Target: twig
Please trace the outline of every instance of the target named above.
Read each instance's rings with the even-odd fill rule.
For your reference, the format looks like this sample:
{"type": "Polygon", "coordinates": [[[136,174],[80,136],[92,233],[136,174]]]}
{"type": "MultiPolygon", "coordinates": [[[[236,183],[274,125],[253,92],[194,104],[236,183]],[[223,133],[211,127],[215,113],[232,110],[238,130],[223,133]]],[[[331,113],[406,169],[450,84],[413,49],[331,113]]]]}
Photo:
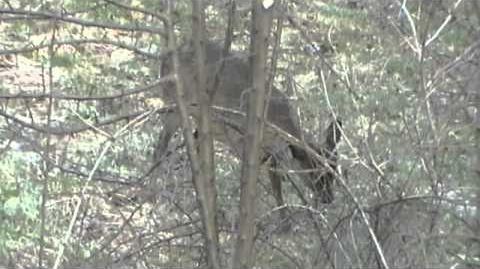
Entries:
{"type": "MultiPolygon", "coordinates": [[[[65,247],[65,244],[67,244],[72,234],[74,225],[78,216],[79,212],[83,199],[86,195],[86,191],[95,173],[98,169],[101,162],[103,158],[107,153],[110,148],[117,137],[122,136],[124,128],[122,128],[114,134],[112,139],[107,140],[101,152],[97,158],[94,165],[89,174],[88,178],[81,189],[80,196],[76,196],[72,199],[76,200],[76,204],[74,208],[74,212],[65,235],[59,248],[56,256],[54,266],[51,268],[58,269],[62,262],[63,255],[65,247]]],[[[139,116],[133,121],[138,121],[144,114],[139,116]]]]}

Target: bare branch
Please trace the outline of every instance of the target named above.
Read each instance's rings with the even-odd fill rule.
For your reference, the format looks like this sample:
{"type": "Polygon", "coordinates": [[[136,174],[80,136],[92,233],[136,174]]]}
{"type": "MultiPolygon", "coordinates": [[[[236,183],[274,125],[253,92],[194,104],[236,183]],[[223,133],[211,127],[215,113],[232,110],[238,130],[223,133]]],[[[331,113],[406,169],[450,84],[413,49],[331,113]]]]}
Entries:
{"type": "Polygon", "coordinates": [[[131,51],[139,55],[150,58],[155,59],[162,58],[162,55],[147,52],[137,48],[137,47],[126,44],[122,42],[104,39],[75,39],[73,40],[69,40],[59,41],[55,40],[52,44],[48,43],[44,43],[37,45],[33,45],[29,44],[22,48],[10,49],[4,50],[0,50],[0,55],[8,55],[15,54],[28,53],[39,50],[47,48],[51,45],[58,46],[70,45],[74,46],[84,44],[105,44],[114,46],[131,51]]]}
{"type": "MultiPolygon", "coordinates": [[[[134,112],[129,114],[116,116],[100,122],[94,125],[87,125],[83,124],[75,126],[48,127],[40,126],[33,124],[28,123],[23,120],[8,114],[5,112],[0,110],[0,116],[3,116],[5,119],[10,120],[17,124],[21,125],[23,127],[39,132],[58,136],[71,135],[85,131],[92,130],[99,127],[116,123],[123,120],[130,120],[139,116],[146,113],[144,111],[134,112]]],[[[151,111],[161,113],[173,111],[173,107],[167,107],[151,111]]],[[[147,117],[148,115],[143,116],[147,117]]]]}
{"type": "Polygon", "coordinates": [[[156,18],[160,20],[164,23],[166,24],[167,20],[168,22],[168,17],[165,15],[145,9],[137,7],[134,7],[123,4],[116,1],[110,0],[102,0],[105,1],[105,2],[118,7],[128,10],[145,14],[149,15],[156,18]]]}
{"type": "Polygon", "coordinates": [[[134,31],[145,32],[153,34],[159,34],[163,36],[165,35],[164,30],[159,28],[137,25],[122,25],[114,23],[90,21],[72,17],[60,12],[55,13],[51,12],[37,11],[33,11],[17,9],[12,10],[10,9],[0,8],[0,14],[5,14],[20,15],[24,16],[24,20],[48,19],[71,23],[86,27],[95,27],[107,29],[111,29],[127,31],[134,31]]]}
{"type": "MultiPolygon", "coordinates": [[[[158,90],[158,86],[162,84],[172,80],[172,76],[166,76],[150,84],[136,88],[127,90],[123,92],[111,95],[101,96],[94,96],[72,95],[56,94],[52,93],[51,96],[53,99],[62,100],[85,101],[92,101],[109,100],[123,98],[128,96],[137,94],[152,90],[158,90]]],[[[42,99],[49,98],[51,94],[41,93],[43,94],[25,93],[19,93],[15,94],[0,94],[0,99],[7,99],[5,100],[14,99],[42,99]]]]}

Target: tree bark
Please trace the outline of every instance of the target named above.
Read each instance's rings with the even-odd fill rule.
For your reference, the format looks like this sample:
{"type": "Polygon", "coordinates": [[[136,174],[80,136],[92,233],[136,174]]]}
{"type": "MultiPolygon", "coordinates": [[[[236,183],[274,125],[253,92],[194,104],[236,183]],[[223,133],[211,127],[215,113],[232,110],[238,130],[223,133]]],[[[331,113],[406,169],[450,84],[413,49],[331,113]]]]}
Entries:
{"type": "MultiPolygon", "coordinates": [[[[477,239],[480,238],[480,91],[480,78],[477,86],[477,90],[475,98],[476,110],[474,122],[475,134],[475,139],[477,147],[476,159],[474,162],[474,167],[476,175],[476,186],[477,191],[476,196],[476,222],[475,224],[476,228],[476,232],[475,236],[477,239]]],[[[476,243],[477,253],[473,254],[477,257],[475,258],[480,258],[480,243],[476,243]]],[[[480,69],[476,74],[480,75],[480,69]]]]}
{"type": "MultiPolygon", "coordinates": [[[[472,163],[474,172],[474,180],[476,183],[473,187],[477,189],[474,204],[476,208],[475,212],[476,212],[474,227],[476,232],[474,235],[477,239],[480,238],[480,66],[479,68],[480,61],[477,60],[472,67],[473,69],[474,67],[472,79],[474,80],[468,88],[469,91],[472,91],[473,95],[473,99],[475,110],[473,117],[474,137],[476,146],[476,153],[474,159],[472,163]]],[[[472,7],[478,19],[477,23],[480,27],[480,4],[476,1],[472,1],[472,7]]],[[[480,244],[477,240],[474,246],[476,250],[473,254],[476,259],[480,258],[480,244]]],[[[480,31],[476,31],[475,35],[477,39],[480,38],[480,31]]],[[[477,47],[476,55],[480,54],[477,47]]]]}
{"type": "Polygon", "coordinates": [[[254,260],[253,253],[255,229],[255,212],[257,179],[259,171],[260,159],[260,149],[263,138],[264,116],[266,88],[266,66],[268,39],[271,22],[272,18],[273,6],[265,7],[262,0],[252,0],[252,16],[253,18],[251,38],[251,58],[250,60],[252,73],[251,77],[252,87],[249,97],[247,116],[247,132],[245,138],[245,145],[242,158],[243,162],[241,180],[240,209],[239,232],[237,239],[233,263],[233,269],[246,269],[252,267],[254,260]]]}
{"type": "MultiPolygon", "coordinates": [[[[474,134],[474,138],[476,142],[476,154],[472,163],[474,172],[474,179],[476,183],[473,187],[477,190],[476,196],[476,200],[474,203],[476,207],[476,214],[474,226],[476,231],[474,235],[477,239],[480,238],[480,76],[480,68],[477,66],[475,66],[476,69],[473,73],[473,79],[474,81],[472,87],[468,88],[474,93],[473,101],[475,105],[475,111],[473,119],[474,134]]],[[[480,243],[476,241],[475,246],[477,251],[473,254],[475,258],[480,258],[480,243]]]]}
{"type": "MultiPolygon", "coordinates": [[[[213,149],[208,149],[209,145],[202,146],[200,151],[204,154],[208,154],[209,150],[212,155],[210,160],[201,161],[196,145],[193,133],[194,129],[190,120],[189,110],[186,101],[186,93],[181,79],[179,79],[179,62],[178,55],[176,51],[176,40],[172,23],[173,19],[173,1],[168,1],[168,7],[170,18],[168,25],[168,47],[173,53],[173,61],[174,79],[176,91],[176,98],[177,108],[181,118],[181,122],[189,156],[193,180],[196,191],[196,196],[200,206],[200,214],[204,230],[203,233],[206,245],[208,268],[216,269],[220,268],[218,257],[218,234],[216,225],[215,210],[216,203],[215,189],[214,185],[212,191],[211,185],[214,184],[213,172],[212,170],[208,171],[208,166],[213,167],[213,149]],[[210,177],[206,176],[210,173],[210,177]]],[[[199,61],[197,67],[202,70],[197,77],[198,79],[197,90],[202,89],[206,91],[206,79],[203,70],[204,61],[199,61]]],[[[198,39],[199,49],[196,54],[197,57],[204,58],[204,50],[201,49],[201,43],[200,39],[202,34],[199,33],[198,39]]],[[[201,126],[201,132],[205,138],[205,127],[207,130],[207,136],[209,132],[209,118],[205,124],[203,122],[199,125],[207,125],[207,127],[201,126]]],[[[199,6],[193,1],[194,8],[197,12],[193,12],[195,17],[195,13],[200,14],[198,12],[199,6]]],[[[207,118],[209,117],[208,112],[208,103],[202,105],[207,106],[207,118]]]]}
{"type": "Polygon", "coordinates": [[[218,254],[218,229],[216,213],[216,193],[215,180],[214,147],[211,129],[211,116],[210,100],[207,88],[207,77],[205,65],[205,18],[203,0],[192,0],[192,21],[193,39],[195,51],[196,65],[196,91],[198,94],[199,105],[200,109],[199,114],[199,137],[198,135],[200,170],[201,177],[194,177],[197,191],[197,196],[201,198],[202,216],[204,227],[204,232],[208,254],[208,268],[220,268],[220,262],[218,254]]]}

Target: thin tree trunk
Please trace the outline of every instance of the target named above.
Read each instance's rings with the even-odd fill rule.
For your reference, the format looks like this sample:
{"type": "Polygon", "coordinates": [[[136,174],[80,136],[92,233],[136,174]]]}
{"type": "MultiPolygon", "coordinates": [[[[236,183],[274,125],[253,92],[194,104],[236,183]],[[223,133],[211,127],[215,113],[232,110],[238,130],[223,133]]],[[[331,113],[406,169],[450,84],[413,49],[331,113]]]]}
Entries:
{"type": "MultiPolygon", "coordinates": [[[[175,36],[172,23],[173,13],[173,1],[168,1],[168,7],[170,18],[168,29],[169,36],[168,41],[168,47],[173,53],[173,66],[176,89],[176,98],[177,108],[180,114],[184,137],[186,141],[189,158],[191,167],[192,177],[196,190],[197,197],[200,207],[200,213],[204,230],[203,234],[205,238],[207,255],[208,268],[218,269],[220,266],[218,260],[218,235],[216,229],[215,212],[215,208],[211,209],[211,207],[215,207],[215,197],[208,197],[206,189],[207,182],[212,183],[212,178],[207,178],[204,172],[205,165],[200,160],[193,134],[193,127],[190,121],[188,109],[186,101],[186,95],[182,81],[179,77],[179,62],[178,55],[175,49],[176,45],[175,36]]],[[[200,69],[205,69],[200,67],[205,62],[199,62],[200,69]]],[[[201,79],[198,79],[205,81],[205,78],[201,79]]],[[[211,164],[213,167],[213,159],[211,164]]]]}
{"type": "Polygon", "coordinates": [[[198,196],[201,197],[202,217],[204,224],[204,233],[206,240],[208,255],[208,268],[220,268],[220,263],[218,253],[218,230],[216,214],[216,196],[215,177],[214,150],[213,139],[211,129],[211,112],[209,95],[207,90],[205,60],[205,20],[203,0],[192,0],[192,21],[193,39],[197,66],[196,71],[196,91],[199,95],[199,105],[200,109],[199,122],[199,133],[198,140],[199,146],[200,168],[202,177],[194,178],[198,196]]]}
{"type": "MultiPolygon", "coordinates": [[[[476,175],[476,186],[477,191],[476,198],[476,232],[475,236],[477,239],[480,238],[480,92],[480,88],[477,88],[476,96],[475,100],[476,106],[476,113],[474,121],[475,127],[475,139],[477,147],[476,159],[474,163],[474,167],[476,175]]],[[[477,253],[474,254],[477,258],[480,257],[480,243],[477,242],[477,253]]],[[[478,73],[480,76],[480,70],[478,73]]],[[[480,84],[476,87],[480,87],[480,84]]]]}
{"type": "MultiPolygon", "coordinates": [[[[478,239],[480,236],[480,76],[480,67],[478,66],[480,63],[477,59],[476,65],[472,68],[476,68],[473,73],[473,86],[469,88],[474,94],[473,100],[476,108],[473,120],[475,131],[474,140],[475,138],[477,151],[475,158],[472,163],[474,171],[476,175],[475,181],[476,183],[473,187],[477,189],[476,198],[476,202],[473,203],[476,205],[476,221],[475,226],[476,234],[473,235],[478,239]]],[[[478,21],[477,22],[480,27],[480,4],[476,1],[472,1],[472,7],[477,17],[478,21]]],[[[476,253],[473,253],[477,259],[480,257],[480,243],[477,242],[475,246],[476,248],[476,253]]],[[[475,34],[476,34],[477,41],[480,37],[480,33],[478,30],[475,34]]],[[[476,55],[480,54],[477,50],[476,55]]]]}
{"type": "Polygon", "coordinates": [[[260,149],[263,137],[265,98],[266,92],[266,66],[268,38],[272,17],[273,7],[264,7],[261,0],[253,0],[252,3],[253,18],[252,29],[251,49],[252,53],[251,57],[252,73],[251,77],[252,87],[249,97],[247,121],[247,132],[245,138],[245,146],[243,152],[243,160],[241,181],[239,233],[237,239],[233,263],[233,269],[246,269],[252,267],[254,260],[253,254],[255,227],[255,212],[257,179],[259,170],[260,158],[260,149]]]}
{"type": "MultiPolygon", "coordinates": [[[[473,120],[475,131],[476,151],[477,152],[474,160],[472,163],[474,172],[476,175],[475,182],[477,183],[472,187],[476,187],[477,192],[475,206],[476,204],[476,216],[474,225],[475,225],[476,234],[473,235],[478,239],[480,237],[480,76],[480,71],[479,67],[475,67],[478,69],[474,73],[474,80],[473,87],[469,90],[472,90],[474,94],[474,101],[476,109],[473,120]]],[[[476,258],[480,257],[480,243],[477,242],[475,246],[477,250],[474,254],[476,258]]]]}

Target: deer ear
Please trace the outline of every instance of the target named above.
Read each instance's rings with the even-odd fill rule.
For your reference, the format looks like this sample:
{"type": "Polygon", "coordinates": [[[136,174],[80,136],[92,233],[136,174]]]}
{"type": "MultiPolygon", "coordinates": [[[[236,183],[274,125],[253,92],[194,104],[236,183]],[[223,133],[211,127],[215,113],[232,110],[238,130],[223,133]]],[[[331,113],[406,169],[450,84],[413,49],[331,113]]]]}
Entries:
{"type": "Polygon", "coordinates": [[[342,127],[342,123],[340,119],[331,122],[326,132],[326,137],[325,148],[329,151],[333,151],[336,147],[341,138],[341,133],[340,128],[342,127]]]}
{"type": "Polygon", "coordinates": [[[308,156],[307,157],[307,152],[302,148],[298,146],[291,144],[290,143],[289,148],[291,152],[293,157],[298,160],[301,161],[306,161],[308,156]]]}

